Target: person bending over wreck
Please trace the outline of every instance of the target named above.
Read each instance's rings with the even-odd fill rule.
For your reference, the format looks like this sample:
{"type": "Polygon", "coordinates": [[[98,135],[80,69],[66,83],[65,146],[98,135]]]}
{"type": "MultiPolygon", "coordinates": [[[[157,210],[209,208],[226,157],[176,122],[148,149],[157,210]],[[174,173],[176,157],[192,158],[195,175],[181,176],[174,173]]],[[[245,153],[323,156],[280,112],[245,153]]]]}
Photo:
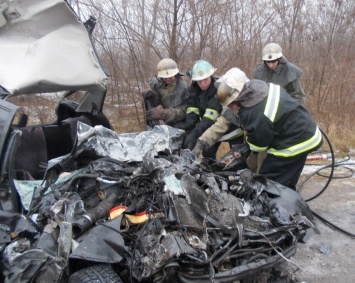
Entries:
{"type": "Polygon", "coordinates": [[[257,152],[266,151],[267,155],[261,166],[259,174],[290,188],[296,191],[296,185],[302,172],[308,153],[321,147],[323,140],[321,132],[311,116],[306,109],[287,94],[285,90],[278,85],[272,84],[268,84],[263,81],[254,79],[246,83],[229,78],[219,84],[217,92],[217,98],[223,106],[227,106],[237,111],[239,118],[240,116],[242,126],[245,131],[246,139],[251,151],[257,152]]]}
{"type": "MultiPolygon", "coordinates": [[[[199,137],[195,146],[192,152],[198,157],[203,151],[208,149],[217,143],[221,141],[228,142],[230,147],[232,147],[235,145],[244,143],[244,132],[241,126],[240,120],[236,113],[232,109],[228,107],[224,107],[220,115],[217,119],[215,123],[209,128],[199,137]]],[[[219,78],[215,83],[215,86],[217,89],[221,82],[229,78],[233,78],[240,81],[245,82],[250,81],[247,77],[244,72],[237,68],[231,68],[226,74],[219,78]]]]}
{"type": "Polygon", "coordinates": [[[168,58],[163,58],[157,65],[157,76],[151,79],[149,83],[151,89],[143,92],[143,96],[147,105],[147,100],[151,100],[153,108],[147,109],[146,116],[147,121],[158,120],[162,120],[166,124],[170,126],[185,119],[187,106],[187,101],[189,97],[189,89],[186,81],[182,78],[183,74],[180,73],[176,62],[172,59],[168,58]]]}

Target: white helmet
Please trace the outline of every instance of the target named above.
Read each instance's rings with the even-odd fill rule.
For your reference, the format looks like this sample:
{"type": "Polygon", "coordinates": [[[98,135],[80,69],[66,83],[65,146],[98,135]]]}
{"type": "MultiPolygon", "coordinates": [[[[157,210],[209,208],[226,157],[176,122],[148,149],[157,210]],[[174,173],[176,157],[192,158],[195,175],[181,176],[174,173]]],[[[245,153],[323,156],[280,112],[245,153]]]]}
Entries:
{"type": "Polygon", "coordinates": [[[218,87],[220,84],[220,83],[229,78],[231,78],[237,81],[244,83],[249,81],[248,77],[246,75],[243,71],[238,68],[234,67],[229,70],[214,83],[215,87],[218,88],[218,87]]]}
{"type": "Polygon", "coordinates": [[[224,80],[223,80],[218,87],[216,96],[218,101],[220,102],[223,107],[227,106],[237,98],[242,90],[244,86],[244,83],[240,81],[237,81],[232,78],[228,78],[224,80]]]}
{"type": "Polygon", "coordinates": [[[168,58],[164,58],[158,63],[157,68],[158,77],[163,78],[167,78],[172,77],[179,73],[179,70],[176,62],[172,59],[168,58]]]}
{"type": "Polygon", "coordinates": [[[282,52],[282,48],[278,44],[274,43],[268,43],[262,50],[262,60],[267,61],[273,61],[278,59],[282,57],[283,56],[282,52]]]}
{"type": "Polygon", "coordinates": [[[193,67],[192,72],[192,78],[190,78],[194,81],[198,81],[203,80],[213,75],[216,69],[208,62],[204,60],[198,60],[193,67]]]}

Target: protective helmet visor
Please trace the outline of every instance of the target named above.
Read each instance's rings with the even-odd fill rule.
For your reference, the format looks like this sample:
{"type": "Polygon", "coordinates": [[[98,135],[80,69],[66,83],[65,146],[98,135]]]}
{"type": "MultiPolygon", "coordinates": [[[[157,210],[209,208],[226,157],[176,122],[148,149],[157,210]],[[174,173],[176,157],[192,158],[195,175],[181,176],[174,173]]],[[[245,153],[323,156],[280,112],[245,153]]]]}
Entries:
{"type": "Polygon", "coordinates": [[[220,83],[220,84],[217,90],[217,98],[223,107],[227,106],[237,99],[244,86],[244,83],[242,82],[235,81],[235,80],[231,78],[227,78],[227,79],[220,83]]]}

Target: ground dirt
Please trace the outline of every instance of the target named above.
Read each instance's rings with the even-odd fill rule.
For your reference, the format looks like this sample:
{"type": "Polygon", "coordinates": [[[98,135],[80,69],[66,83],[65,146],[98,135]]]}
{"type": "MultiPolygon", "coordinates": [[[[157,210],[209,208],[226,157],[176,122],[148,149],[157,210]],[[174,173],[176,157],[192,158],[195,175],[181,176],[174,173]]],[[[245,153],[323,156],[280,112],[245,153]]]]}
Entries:
{"type": "MultiPolygon", "coordinates": [[[[311,235],[305,243],[299,243],[296,255],[289,260],[292,262],[283,263],[283,273],[288,274],[292,280],[289,282],[303,282],[312,283],[316,282],[329,283],[338,282],[340,283],[355,282],[355,238],[345,233],[355,234],[355,176],[353,176],[354,165],[335,167],[334,176],[325,191],[314,199],[308,200],[319,194],[329,179],[313,173],[311,173],[317,171],[317,166],[306,166],[304,172],[300,179],[299,185],[306,179],[307,179],[299,191],[302,196],[308,203],[312,211],[346,232],[342,232],[331,226],[316,216],[314,220],[320,233],[311,235]]],[[[330,173],[330,169],[326,169],[319,172],[322,176],[330,173]]],[[[355,161],[348,163],[349,164],[355,164],[355,161]]]]}

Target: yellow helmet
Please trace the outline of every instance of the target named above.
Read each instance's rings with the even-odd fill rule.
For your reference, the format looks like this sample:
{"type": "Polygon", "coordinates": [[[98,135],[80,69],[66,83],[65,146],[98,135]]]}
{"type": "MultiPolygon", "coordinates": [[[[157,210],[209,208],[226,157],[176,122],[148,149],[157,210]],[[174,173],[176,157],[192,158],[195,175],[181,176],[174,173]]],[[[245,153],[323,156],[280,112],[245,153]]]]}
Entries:
{"type": "Polygon", "coordinates": [[[265,61],[273,61],[282,57],[283,56],[282,52],[282,48],[278,44],[274,43],[268,43],[262,50],[262,60],[265,61]]]}
{"type": "Polygon", "coordinates": [[[157,67],[157,71],[158,77],[163,78],[167,78],[172,77],[179,73],[179,70],[176,62],[172,59],[168,58],[164,58],[158,63],[157,67]]]}
{"type": "Polygon", "coordinates": [[[221,104],[223,106],[227,106],[231,103],[238,97],[244,86],[244,83],[242,82],[237,81],[231,78],[227,78],[226,80],[222,81],[218,87],[216,96],[218,100],[221,104]]]}

